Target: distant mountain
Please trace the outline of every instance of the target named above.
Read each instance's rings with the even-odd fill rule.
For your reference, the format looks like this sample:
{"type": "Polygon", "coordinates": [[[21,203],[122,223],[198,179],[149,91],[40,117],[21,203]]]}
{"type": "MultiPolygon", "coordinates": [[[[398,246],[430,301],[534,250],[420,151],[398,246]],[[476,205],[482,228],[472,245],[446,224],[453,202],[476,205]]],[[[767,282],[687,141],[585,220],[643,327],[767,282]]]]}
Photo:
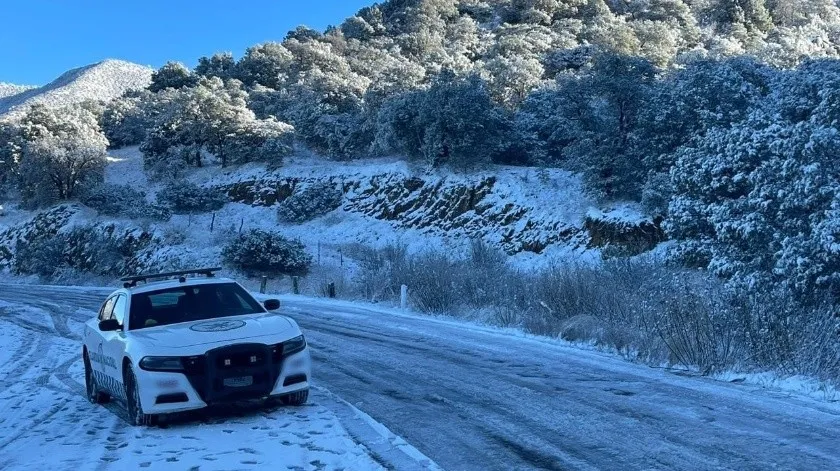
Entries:
{"type": "Polygon", "coordinates": [[[29,87],[5,84],[0,84],[0,118],[12,119],[21,114],[32,105],[38,103],[56,107],[88,100],[109,100],[120,96],[128,90],[144,88],[149,85],[153,69],[129,62],[117,60],[106,60],[99,63],[71,70],[65,73],[52,82],[41,87],[29,87]]]}
{"type": "Polygon", "coordinates": [[[16,85],[14,84],[0,82],[0,99],[8,97],[19,94],[25,91],[37,87],[33,86],[16,85]]]}

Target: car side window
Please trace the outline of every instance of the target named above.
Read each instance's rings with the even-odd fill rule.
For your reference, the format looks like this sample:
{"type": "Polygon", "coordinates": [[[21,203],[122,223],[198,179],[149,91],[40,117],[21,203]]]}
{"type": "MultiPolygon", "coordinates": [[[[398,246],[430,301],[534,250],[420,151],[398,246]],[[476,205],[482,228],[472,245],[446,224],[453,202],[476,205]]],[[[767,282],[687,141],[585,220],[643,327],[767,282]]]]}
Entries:
{"type": "Polygon", "coordinates": [[[116,319],[120,325],[125,325],[124,323],[126,314],[127,302],[127,297],[124,295],[118,295],[113,308],[113,313],[111,317],[116,319]]]}
{"type": "Polygon", "coordinates": [[[106,300],[99,312],[98,320],[101,322],[110,318],[112,314],[115,302],[116,302],[116,297],[111,297],[106,300]]]}

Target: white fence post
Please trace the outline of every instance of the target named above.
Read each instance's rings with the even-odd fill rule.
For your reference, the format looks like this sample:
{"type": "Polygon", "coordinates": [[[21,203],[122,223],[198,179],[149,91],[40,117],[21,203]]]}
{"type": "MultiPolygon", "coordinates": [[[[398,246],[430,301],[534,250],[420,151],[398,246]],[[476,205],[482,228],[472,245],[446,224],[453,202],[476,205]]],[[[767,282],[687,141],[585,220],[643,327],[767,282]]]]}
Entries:
{"type": "Polygon", "coordinates": [[[405,310],[407,308],[408,292],[408,286],[406,285],[401,285],[400,305],[401,309],[405,310]]]}

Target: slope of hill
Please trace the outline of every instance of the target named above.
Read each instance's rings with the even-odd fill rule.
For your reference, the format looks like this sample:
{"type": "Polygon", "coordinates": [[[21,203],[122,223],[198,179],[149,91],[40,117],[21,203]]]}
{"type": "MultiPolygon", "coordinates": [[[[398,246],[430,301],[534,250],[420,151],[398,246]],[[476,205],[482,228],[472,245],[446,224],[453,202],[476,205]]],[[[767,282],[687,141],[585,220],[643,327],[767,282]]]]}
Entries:
{"type": "Polygon", "coordinates": [[[29,86],[12,84],[8,83],[0,82],[0,99],[16,95],[37,87],[33,86],[29,86]]]}
{"type": "Polygon", "coordinates": [[[21,114],[32,105],[38,103],[53,107],[61,106],[88,100],[108,100],[121,96],[126,90],[144,88],[151,82],[152,69],[147,67],[120,60],[106,60],[99,63],[71,70],[63,74],[52,82],[41,87],[32,88],[0,84],[0,118],[13,118],[21,114]]]}

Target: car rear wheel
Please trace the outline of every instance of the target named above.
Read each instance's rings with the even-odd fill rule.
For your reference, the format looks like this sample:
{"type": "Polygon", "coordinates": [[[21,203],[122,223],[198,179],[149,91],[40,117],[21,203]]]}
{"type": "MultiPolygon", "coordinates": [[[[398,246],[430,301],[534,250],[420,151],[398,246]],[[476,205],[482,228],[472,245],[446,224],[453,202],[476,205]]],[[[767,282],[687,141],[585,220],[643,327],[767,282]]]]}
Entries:
{"type": "Polygon", "coordinates": [[[93,373],[89,357],[85,351],[83,357],[85,372],[86,394],[88,400],[94,404],[101,404],[109,402],[111,396],[101,391],[96,381],[95,375],[93,373]]]}
{"type": "Polygon", "coordinates": [[[149,426],[154,424],[157,416],[143,413],[142,406],[140,400],[136,377],[129,365],[124,372],[124,381],[126,397],[126,404],[130,424],[137,426],[149,426]]]}

